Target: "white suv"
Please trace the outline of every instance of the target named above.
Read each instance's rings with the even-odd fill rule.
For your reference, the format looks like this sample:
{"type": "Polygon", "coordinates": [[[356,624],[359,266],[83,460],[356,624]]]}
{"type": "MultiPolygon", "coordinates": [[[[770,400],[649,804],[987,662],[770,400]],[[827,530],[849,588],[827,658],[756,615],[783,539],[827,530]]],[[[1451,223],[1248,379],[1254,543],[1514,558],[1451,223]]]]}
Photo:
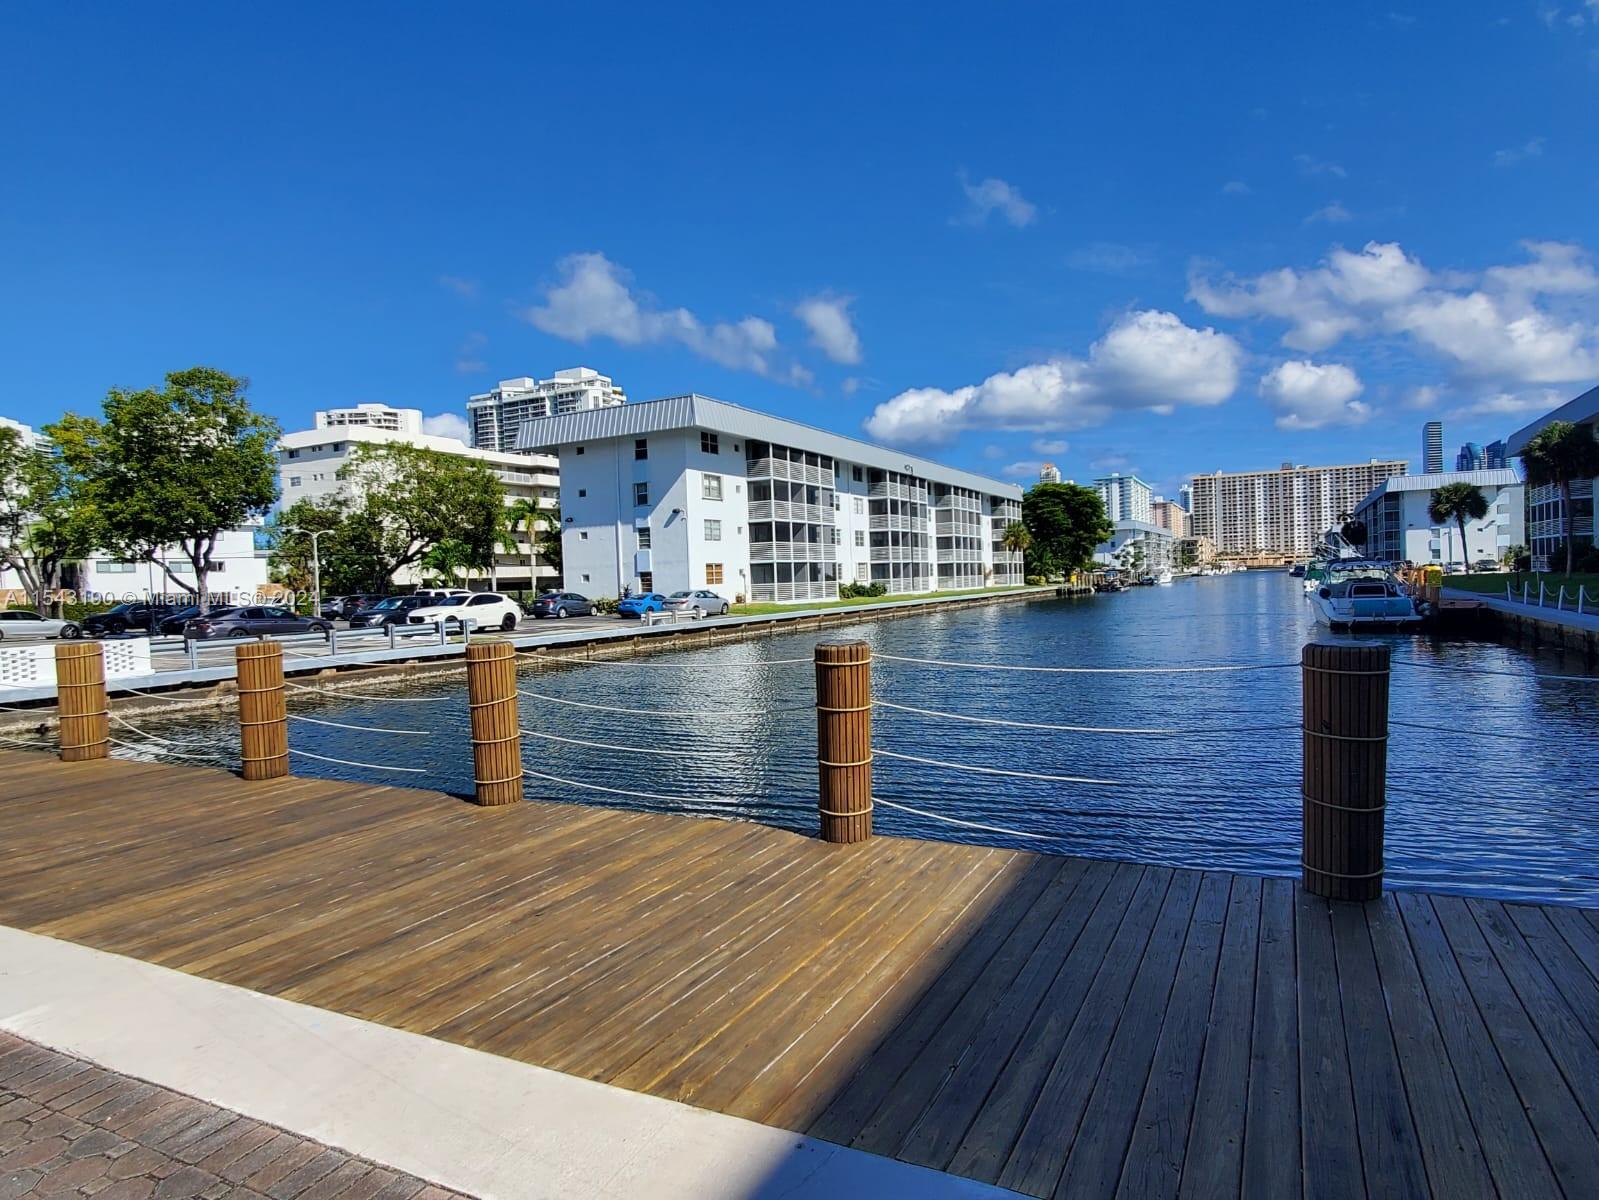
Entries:
{"type": "Polygon", "coordinates": [[[497,628],[506,632],[515,631],[523,616],[523,611],[516,601],[499,593],[483,592],[452,595],[425,606],[412,609],[407,615],[408,624],[443,624],[447,629],[458,630],[464,628],[478,630],[497,628]]]}

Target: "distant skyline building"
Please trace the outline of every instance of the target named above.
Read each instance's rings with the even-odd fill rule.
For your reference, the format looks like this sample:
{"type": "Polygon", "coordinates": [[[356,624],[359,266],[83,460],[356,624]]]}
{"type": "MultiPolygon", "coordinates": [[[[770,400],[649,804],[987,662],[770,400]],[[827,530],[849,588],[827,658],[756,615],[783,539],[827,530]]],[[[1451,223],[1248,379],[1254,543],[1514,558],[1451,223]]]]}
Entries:
{"type": "Polygon", "coordinates": [[[525,377],[503,380],[491,391],[469,397],[467,406],[472,448],[513,453],[522,421],[617,406],[626,403],[626,394],[611,378],[589,368],[579,367],[556,371],[551,379],[541,380],[525,377]]]}
{"type": "Polygon", "coordinates": [[[1042,483],[1061,483],[1061,473],[1053,463],[1044,463],[1040,471],[1038,481],[1042,483]]]}
{"type": "Polygon", "coordinates": [[[1434,420],[1425,423],[1423,430],[1423,473],[1431,474],[1440,473],[1444,470],[1443,451],[1443,421],[1434,420]]]}
{"type": "Polygon", "coordinates": [[[315,413],[316,428],[335,428],[363,427],[418,434],[422,432],[423,415],[421,409],[397,408],[377,403],[363,403],[350,407],[321,410],[315,413]]]}
{"type": "Polygon", "coordinates": [[[1484,450],[1479,444],[1469,442],[1462,445],[1456,457],[1455,470],[1460,473],[1485,469],[1486,458],[1484,450]]]}
{"type": "Polygon", "coordinates": [[[1484,469],[1504,469],[1510,465],[1505,440],[1497,440],[1488,444],[1484,450],[1484,469]]]}
{"type": "Polygon", "coordinates": [[[1183,539],[1189,535],[1191,518],[1187,510],[1176,502],[1157,496],[1151,504],[1152,523],[1170,532],[1175,539],[1183,539]]]}
{"type": "Polygon", "coordinates": [[[1191,484],[1186,483],[1180,486],[1179,493],[1179,502],[1188,514],[1192,514],[1193,510],[1193,488],[1191,484]]]}
{"type": "Polygon", "coordinates": [[[1128,522],[1137,522],[1147,525],[1152,524],[1152,490],[1147,483],[1133,475],[1123,476],[1117,472],[1094,480],[1092,485],[1103,501],[1107,515],[1113,523],[1128,522]]]}
{"type": "Polygon", "coordinates": [[[1194,478],[1191,535],[1208,538],[1220,554],[1276,554],[1307,557],[1327,531],[1341,524],[1344,514],[1352,512],[1371,491],[1389,477],[1407,473],[1407,460],[1373,460],[1367,463],[1316,467],[1283,463],[1278,470],[1246,472],[1216,472],[1194,478]]]}

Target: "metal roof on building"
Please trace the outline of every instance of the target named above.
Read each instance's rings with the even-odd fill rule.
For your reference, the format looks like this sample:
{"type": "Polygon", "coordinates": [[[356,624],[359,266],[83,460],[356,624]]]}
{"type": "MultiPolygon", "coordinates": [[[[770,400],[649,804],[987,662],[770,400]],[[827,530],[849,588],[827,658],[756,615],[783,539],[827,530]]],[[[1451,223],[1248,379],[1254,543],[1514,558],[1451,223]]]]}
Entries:
{"type": "Polygon", "coordinates": [[[1525,448],[1528,441],[1545,427],[1556,421],[1583,423],[1599,417],[1599,387],[1594,387],[1518,430],[1506,441],[1506,455],[1519,455],[1525,448]]]}
{"type": "Polygon", "coordinates": [[[1391,476],[1373,488],[1362,500],[1357,508],[1363,508],[1384,494],[1405,492],[1432,491],[1450,484],[1465,483],[1479,487],[1501,487],[1521,485],[1525,482],[1515,468],[1496,468],[1465,471],[1440,472],[1424,474],[1391,476]]]}
{"type": "Polygon", "coordinates": [[[641,436],[693,428],[786,445],[875,468],[917,475],[925,479],[1011,499],[1021,498],[1021,487],[909,454],[696,394],[522,421],[515,446],[523,452],[555,449],[564,445],[641,436]]]}

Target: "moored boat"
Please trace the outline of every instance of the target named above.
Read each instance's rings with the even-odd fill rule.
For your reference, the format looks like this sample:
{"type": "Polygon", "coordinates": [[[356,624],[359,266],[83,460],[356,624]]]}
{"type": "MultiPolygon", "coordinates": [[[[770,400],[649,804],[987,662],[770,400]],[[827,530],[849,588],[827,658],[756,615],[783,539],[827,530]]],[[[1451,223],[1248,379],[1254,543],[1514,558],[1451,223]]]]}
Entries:
{"type": "Polygon", "coordinates": [[[1420,624],[1424,615],[1416,601],[1411,597],[1386,563],[1373,560],[1345,559],[1327,563],[1324,576],[1306,596],[1315,608],[1318,620],[1335,630],[1362,628],[1403,628],[1420,624]]]}

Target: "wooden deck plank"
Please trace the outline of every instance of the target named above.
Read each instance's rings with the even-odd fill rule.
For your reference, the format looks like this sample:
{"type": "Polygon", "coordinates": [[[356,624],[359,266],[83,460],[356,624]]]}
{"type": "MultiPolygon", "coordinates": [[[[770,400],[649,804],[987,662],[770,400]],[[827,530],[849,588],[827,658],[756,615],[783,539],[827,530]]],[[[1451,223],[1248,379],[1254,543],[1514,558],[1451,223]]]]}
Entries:
{"type": "MultiPolygon", "coordinates": [[[[1249,1063],[1263,881],[1246,875],[1233,878],[1193,1107],[1193,1118],[1185,1139],[1179,1195],[1194,1200],[1218,1200],[1239,1195],[1248,1097],[1249,1063]]],[[[1119,1191],[1133,1199],[1125,1181],[1119,1191]]]]}
{"type": "Polygon", "coordinates": [[[1299,1067],[1298,968],[1295,931],[1295,884],[1287,879],[1267,879],[1263,889],[1253,1011],[1241,1195],[1264,1199],[1300,1195],[1302,1184],[1300,1071],[1299,1067]]]}
{"type": "Polygon", "coordinates": [[[1496,1191],[1481,1145],[1459,1085],[1439,1023],[1392,895],[1363,907],[1406,1092],[1411,1098],[1411,1114],[1430,1189],[1435,1195],[1488,1196],[1496,1191]]]}
{"type": "Polygon", "coordinates": [[[0,921],[597,1079],[606,1079],[1046,1196],[1292,1196],[1297,1194],[1580,1195],[1599,1169],[1599,932],[1591,911],[1404,894],[1359,907],[1302,897],[1293,882],[885,838],[839,847],[758,826],[544,802],[485,810],[435,792],[300,777],[246,785],[224,771],[116,761],[63,765],[38,753],[0,752],[0,921]]]}
{"type": "Polygon", "coordinates": [[[1329,903],[1339,992],[1344,998],[1341,1008],[1356,1120],[1367,1189],[1369,1194],[1424,1195],[1429,1186],[1391,1026],[1391,1007],[1375,1002],[1383,995],[1364,904],[1329,903]]]}

